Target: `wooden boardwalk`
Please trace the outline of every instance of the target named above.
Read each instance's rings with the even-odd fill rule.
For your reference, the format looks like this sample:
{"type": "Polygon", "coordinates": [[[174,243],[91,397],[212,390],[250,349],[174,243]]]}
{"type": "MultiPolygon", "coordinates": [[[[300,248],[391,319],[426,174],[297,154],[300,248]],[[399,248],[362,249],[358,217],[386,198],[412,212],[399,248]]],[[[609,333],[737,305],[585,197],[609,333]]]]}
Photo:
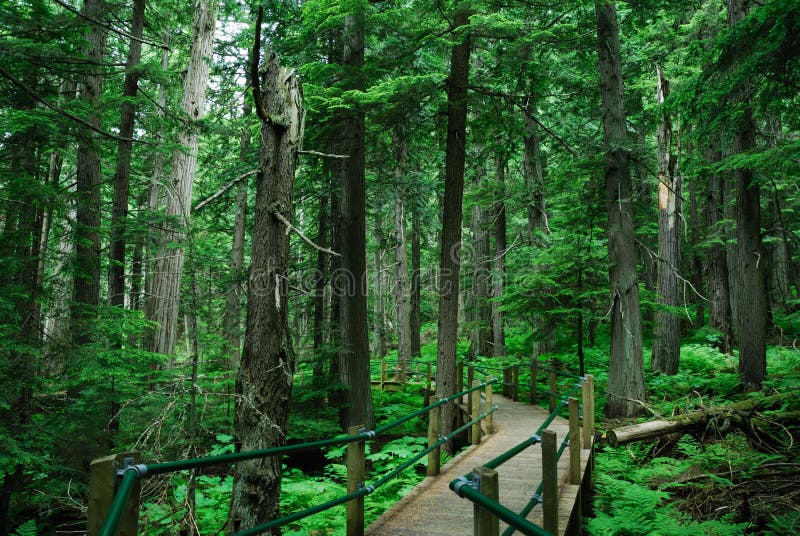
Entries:
{"type": "MultiPolygon", "coordinates": [[[[468,473],[518,444],[533,434],[549,414],[546,410],[498,396],[494,396],[498,411],[494,413],[494,434],[483,437],[481,444],[467,449],[444,466],[438,477],[428,477],[409,494],[367,528],[366,534],[370,536],[428,536],[473,535],[473,503],[458,496],[448,487],[452,480],[468,473]]],[[[520,512],[530,499],[542,478],[541,445],[537,444],[528,448],[498,468],[500,493],[500,503],[515,512],[520,512]]],[[[574,510],[581,508],[576,502],[580,485],[568,485],[569,447],[562,454],[558,467],[559,483],[559,533],[564,534],[574,510]]],[[[548,428],[556,432],[559,446],[568,431],[568,421],[558,416],[548,428]]],[[[542,507],[539,503],[527,518],[537,525],[542,526],[542,507]]],[[[581,450],[581,469],[584,476],[591,450],[581,450]]],[[[569,533],[580,534],[580,527],[573,524],[569,533]]],[[[508,525],[500,521],[501,534],[508,525]]]]}

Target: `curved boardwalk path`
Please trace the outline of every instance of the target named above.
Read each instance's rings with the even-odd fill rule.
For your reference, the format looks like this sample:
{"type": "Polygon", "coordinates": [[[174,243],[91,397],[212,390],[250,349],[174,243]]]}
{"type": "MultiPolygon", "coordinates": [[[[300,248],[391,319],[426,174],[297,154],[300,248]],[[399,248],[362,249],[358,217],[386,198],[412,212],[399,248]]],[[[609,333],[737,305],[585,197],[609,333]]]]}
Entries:
{"type": "MultiPolygon", "coordinates": [[[[366,535],[371,536],[426,536],[471,535],[473,531],[473,504],[455,494],[448,486],[453,479],[463,476],[516,445],[533,434],[549,414],[546,410],[495,395],[494,402],[499,408],[494,414],[494,434],[483,437],[480,445],[470,447],[442,467],[440,476],[427,478],[410,493],[367,528],[366,535]]],[[[517,513],[527,504],[541,480],[541,445],[537,444],[528,448],[498,468],[500,495],[500,503],[517,513]]],[[[576,499],[580,486],[568,484],[569,450],[567,446],[559,462],[559,530],[563,535],[575,505],[577,511],[576,499]]],[[[558,445],[568,432],[568,421],[558,416],[548,428],[557,432],[558,445]]],[[[537,525],[542,526],[542,507],[539,503],[527,518],[537,525]]],[[[581,449],[582,471],[584,475],[589,451],[581,449]]],[[[501,534],[508,525],[500,521],[501,534]]]]}

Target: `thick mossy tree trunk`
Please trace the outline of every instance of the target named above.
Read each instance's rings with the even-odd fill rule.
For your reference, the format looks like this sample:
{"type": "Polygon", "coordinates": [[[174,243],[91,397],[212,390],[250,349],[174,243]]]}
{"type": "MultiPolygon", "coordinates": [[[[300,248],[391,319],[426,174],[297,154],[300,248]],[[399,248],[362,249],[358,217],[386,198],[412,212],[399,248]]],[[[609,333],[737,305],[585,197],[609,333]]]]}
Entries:
{"type": "Polygon", "coordinates": [[[123,100],[121,104],[118,150],[114,183],[114,189],[109,256],[108,281],[108,301],[110,306],[123,306],[125,293],[125,276],[129,190],[131,171],[131,160],[136,109],[134,101],[138,91],[139,65],[141,55],[145,8],[145,0],[134,0],[126,72],[123,84],[123,100]]]}
{"type": "MultiPolygon", "coordinates": [[[[343,231],[347,233],[347,238],[341,241],[341,268],[350,283],[347,288],[340,288],[340,318],[341,340],[339,375],[345,390],[345,404],[341,409],[341,425],[345,431],[351,426],[361,425],[371,428],[374,422],[371,392],[367,314],[366,233],[365,209],[366,197],[365,164],[365,113],[357,106],[348,111],[343,126],[342,136],[348,158],[343,160],[342,173],[341,222],[343,231]]],[[[364,14],[360,7],[357,12],[347,15],[344,24],[344,47],[343,60],[348,89],[363,90],[364,36],[364,14]]]]}
{"type": "Polygon", "coordinates": [[[598,0],[595,4],[597,23],[598,46],[605,150],[605,175],[608,222],[608,247],[610,267],[609,273],[611,296],[611,344],[605,413],[607,417],[636,416],[644,399],[644,386],[640,310],[633,217],[632,188],[625,113],[619,36],[614,1],[598,0]]]}
{"type": "MultiPolygon", "coordinates": [[[[659,305],[674,308],[680,306],[680,291],[678,275],[680,258],[681,179],[675,172],[675,162],[672,150],[672,124],[670,116],[663,103],[669,94],[669,82],[664,76],[661,66],[657,65],[657,101],[662,107],[658,133],[658,246],[657,291],[659,305]]],[[[669,374],[676,374],[678,370],[680,349],[680,323],[678,317],[670,310],[658,310],[656,313],[651,365],[652,369],[669,374]]]]}
{"type": "MultiPolygon", "coordinates": [[[[737,168],[734,174],[736,194],[736,202],[734,211],[736,226],[736,243],[729,267],[730,286],[732,290],[731,303],[734,331],[739,349],[739,372],[741,380],[746,389],[760,388],[766,374],[766,335],[768,311],[768,304],[761,233],[760,189],[752,168],[737,168]]],[[[734,154],[743,154],[755,148],[756,126],[753,115],[753,108],[749,103],[750,83],[745,81],[732,97],[736,118],[733,145],[734,154]]],[[[728,4],[728,25],[733,27],[746,16],[750,0],[730,0],[728,4]]]]}
{"type": "MultiPolygon", "coordinates": [[[[456,386],[456,346],[458,330],[459,281],[461,258],[460,254],[462,234],[461,229],[464,182],[467,102],[467,90],[469,75],[470,38],[469,25],[470,13],[463,5],[455,12],[454,27],[456,42],[452,50],[450,76],[448,80],[448,121],[446,145],[445,177],[439,275],[439,305],[436,383],[436,396],[440,398],[454,394],[456,386]]],[[[450,403],[442,406],[440,434],[445,435],[453,430],[454,416],[454,404],[450,403]]]]}
{"type": "MultiPolygon", "coordinates": [[[[295,363],[288,323],[288,271],[289,239],[286,226],[279,219],[292,220],[292,195],[297,157],[302,140],[304,115],[301,88],[294,71],[282,67],[274,55],[266,59],[261,80],[263,96],[254,91],[262,122],[252,243],[252,257],[249,276],[246,333],[241,363],[236,383],[236,403],[235,430],[238,448],[244,451],[280,446],[285,443],[289,405],[295,363]]],[[[244,530],[278,517],[281,475],[281,456],[267,459],[240,462],[237,467],[234,491],[236,530],[244,530]]],[[[281,534],[276,528],[271,534],[281,534]]]]}
{"type": "Polygon", "coordinates": [[[199,123],[205,115],[205,104],[209,75],[218,0],[200,0],[195,7],[194,34],[183,89],[182,109],[187,122],[179,132],[177,139],[179,148],[174,152],[165,213],[167,219],[164,223],[160,241],[161,251],[156,254],[155,266],[145,312],[147,319],[157,324],[148,335],[146,347],[150,351],[165,354],[174,354],[176,338],[182,276],[185,256],[183,246],[190,221],[192,193],[197,162],[199,141],[199,123]]]}

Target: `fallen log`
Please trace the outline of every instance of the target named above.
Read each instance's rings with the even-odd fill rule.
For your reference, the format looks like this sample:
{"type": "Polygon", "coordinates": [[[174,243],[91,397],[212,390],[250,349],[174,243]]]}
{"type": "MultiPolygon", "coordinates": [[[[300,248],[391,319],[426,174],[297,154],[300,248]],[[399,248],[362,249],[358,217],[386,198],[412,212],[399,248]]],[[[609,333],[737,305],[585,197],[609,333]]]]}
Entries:
{"type": "Polygon", "coordinates": [[[752,416],[757,410],[774,406],[786,400],[783,395],[773,395],[763,398],[752,398],[724,406],[702,409],[664,419],[650,421],[622,427],[606,432],[606,441],[613,446],[622,445],[632,442],[657,437],[671,433],[688,431],[692,429],[704,427],[713,420],[724,420],[733,418],[737,423],[752,416]]]}

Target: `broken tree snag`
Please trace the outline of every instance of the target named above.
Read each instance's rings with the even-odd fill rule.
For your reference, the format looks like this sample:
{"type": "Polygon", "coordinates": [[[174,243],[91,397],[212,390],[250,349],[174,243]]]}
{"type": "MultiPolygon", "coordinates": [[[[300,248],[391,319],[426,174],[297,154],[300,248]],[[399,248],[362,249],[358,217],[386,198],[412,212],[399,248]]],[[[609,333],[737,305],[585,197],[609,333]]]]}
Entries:
{"type": "MultiPolygon", "coordinates": [[[[607,432],[606,439],[613,446],[622,445],[636,441],[653,438],[676,432],[683,432],[702,427],[714,420],[722,422],[729,421],[719,426],[720,430],[726,429],[731,424],[741,427],[749,422],[757,424],[765,418],[758,410],[778,405],[787,398],[783,395],[778,394],[763,398],[753,398],[719,407],[699,410],[665,419],[650,421],[618,428],[607,432]]],[[[779,414],[774,414],[767,419],[774,420],[774,416],[779,414]]]]}
{"type": "MultiPolygon", "coordinates": [[[[262,116],[258,174],[256,178],[255,214],[253,220],[251,266],[248,281],[248,299],[245,342],[236,383],[236,397],[235,432],[242,451],[264,449],[285,444],[289,402],[295,363],[288,323],[288,272],[289,238],[286,225],[273,215],[282,214],[287,223],[291,223],[293,186],[298,153],[302,142],[304,114],[301,88],[294,72],[282,67],[274,54],[268,54],[261,69],[259,108],[269,117],[279,116],[286,119],[285,125],[278,125],[262,116]]],[[[235,530],[246,530],[278,516],[281,474],[281,456],[267,459],[239,462],[234,488],[235,530]]]]}

